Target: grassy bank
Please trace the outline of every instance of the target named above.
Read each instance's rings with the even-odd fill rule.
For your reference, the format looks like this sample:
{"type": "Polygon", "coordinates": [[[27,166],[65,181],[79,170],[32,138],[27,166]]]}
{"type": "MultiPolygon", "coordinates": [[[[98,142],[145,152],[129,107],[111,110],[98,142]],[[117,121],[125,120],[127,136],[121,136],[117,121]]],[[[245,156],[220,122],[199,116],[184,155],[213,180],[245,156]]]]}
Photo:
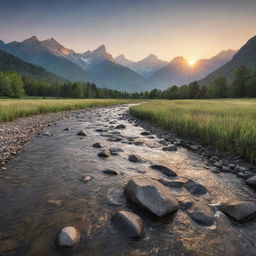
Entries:
{"type": "Polygon", "coordinates": [[[170,129],[182,136],[196,138],[203,144],[212,145],[218,150],[231,152],[245,158],[250,161],[256,162],[256,99],[228,99],[226,100],[174,100],[176,101],[160,100],[152,101],[132,108],[132,113],[138,117],[155,123],[166,129],[170,129]]]}
{"type": "Polygon", "coordinates": [[[120,99],[0,99],[0,122],[7,121],[11,121],[17,118],[26,116],[47,113],[52,112],[56,112],[65,110],[69,110],[80,109],[89,107],[100,106],[115,104],[127,103],[132,102],[132,100],[120,99]]]}

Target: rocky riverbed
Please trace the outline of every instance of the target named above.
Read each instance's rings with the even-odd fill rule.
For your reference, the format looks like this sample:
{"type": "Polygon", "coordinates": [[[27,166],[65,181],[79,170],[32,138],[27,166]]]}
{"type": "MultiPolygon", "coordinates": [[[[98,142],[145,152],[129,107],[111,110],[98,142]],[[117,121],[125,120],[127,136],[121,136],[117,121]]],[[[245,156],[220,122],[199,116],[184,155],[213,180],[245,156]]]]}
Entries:
{"type": "Polygon", "coordinates": [[[53,114],[21,119],[14,122],[1,125],[1,152],[12,152],[8,142],[15,147],[14,153],[21,149],[26,141],[32,138],[18,155],[6,164],[11,154],[2,155],[4,167],[0,175],[0,255],[105,255],[144,255],[176,255],[225,256],[256,255],[256,194],[253,188],[255,182],[254,167],[233,158],[221,159],[199,145],[181,139],[170,133],[129,116],[129,105],[125,105],[53,114]],[[230,167],[229,172],[223,167],[230,167]]]}

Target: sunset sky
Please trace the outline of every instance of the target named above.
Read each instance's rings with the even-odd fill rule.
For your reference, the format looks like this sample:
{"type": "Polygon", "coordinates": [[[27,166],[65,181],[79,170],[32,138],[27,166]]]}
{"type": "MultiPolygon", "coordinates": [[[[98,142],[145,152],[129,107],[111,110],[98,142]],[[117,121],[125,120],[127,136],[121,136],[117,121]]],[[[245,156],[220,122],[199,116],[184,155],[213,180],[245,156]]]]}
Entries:
{"type": "Polygon", "coordinates": [[[155,53],[159,58],[170,61],[173,57],[181,55],[190,60],[196,60],[200,58],[208,58],[225,49],[238,49],[251,37],[256,35],[256,0],[250,0],[125,0],[16,0],[0,0],[0,37],[4,42],[21,41],[34,35],[41,40],[53,37],[65,46],[79,52],[83,52],[89,49],[94,49],[104,43],[110,53],[115,56],[123,53],[128,59],[137,60],[143,58],[150,53],[155,53]]]}

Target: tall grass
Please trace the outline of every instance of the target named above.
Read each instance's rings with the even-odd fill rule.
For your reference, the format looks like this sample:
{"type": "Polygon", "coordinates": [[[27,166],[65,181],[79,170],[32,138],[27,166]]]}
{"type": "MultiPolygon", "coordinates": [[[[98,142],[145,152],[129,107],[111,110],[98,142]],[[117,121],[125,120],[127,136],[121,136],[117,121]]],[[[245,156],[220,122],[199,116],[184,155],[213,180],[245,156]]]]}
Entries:
{"type": "Polygon", "coordinates": [[[227,100],[177,100],[175,101],[161,100],[152,101],[141,105],[132,107],[131,111],[136,116],[143,119],[148,120],[166,129],[172,130],[177,134],[186,137],[191,137],[199,140],[201,143],[214,146],[218,150],[231,152],[245,158],[250,161],[256,162],[256,99],[229,99],[227,100]]]}
{"type": "Polygon", "coordinates": [[[21,117],[52,112],[56,112],[60,111],[69,110],[80,109],[89,107],[100,106],[115,104],[128,103],[132,100],[118,99],[0,99],[0,122],[11,121],[19,117],[21,117]]]}

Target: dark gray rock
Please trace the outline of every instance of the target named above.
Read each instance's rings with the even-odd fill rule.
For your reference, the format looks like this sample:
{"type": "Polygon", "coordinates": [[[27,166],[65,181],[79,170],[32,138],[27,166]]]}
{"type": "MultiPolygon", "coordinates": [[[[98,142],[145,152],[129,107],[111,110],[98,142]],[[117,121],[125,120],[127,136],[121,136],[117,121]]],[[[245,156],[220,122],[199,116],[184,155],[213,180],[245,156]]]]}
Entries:
{"type": "Polygon", "coordinates": [[[220,209],[223,213],[224,213],[229,217],[239,222],[244,222],[256,216],[256,204],[252,202],[244,201],[237,201],[239,202],[234,202],[221,204],[220,209]]]}
{"type": "Polygon", "coordinates": [[[128,198],[133,202],[143,208],[149,211],[155,215],[160,217],[173,212],[177,210],[179,206],[178,202],[172,194],[170,190],[157,181],[151,180],[147,178],[137,178],[129,180],[125,188],[125,193],[128,198]]]}
{"type": "Polygon", "coordinates": [[[120,151],[121,152],[124,152],[124,150],[120,148],[111,148],[109,149],[111,153],[111,155],[118,155],[120,151]]]}
{"type": "Polygon", "coordinates": [[[109,150],[103,150],[99,152],[98,155],[100,157],[104,157],[102,158],[108,157],[112,154],[111,153],[109,150]]]}
{"type": "Polygon", "coordinates": [[[162,148],[163,151],[177,151],[177,146],[175,145],[170,145],[172,146],[167,146],[162,148]]]}
{"type": "Polygon", "coordinates": [[[136,154],[132,154],[130,155],[129,155],[128,159],[130,160],[128,161],[135,162],[142,162],[142,159],[140,158],[141,157],[136,154]]]}
{"type": "Polygon", "coordinates": [[[161,165],[151,165],[151,168],[157,170],[161,172],[167,176],[173,177],[178,175],[177,174],[169,168],[165,166],[161,165]]]}
{"type": "Polygon", "coordinates": [[[200,225],[205,226],[212,226],[214,223],[214,219],[213,217],[206,214],[202,212],[198,211],[193,211],[195,212],[188,213],[188,214],[194,221],[200,225]]]}
{"type": "Polygon", "coordinates": [[[72,129],[68,127],[66,127],[66,129],[65,127],[63,131],[70,131],[72,129]]]}
{"type": "Polygon", "coordinates": [[[184,185],[184,186],[191,194],[196,195],[202,195],[207,193],[207,189],[203,186],[201,184],[197,183],[196,182],[192,180],[188,180],[184,185]]]}
{"type": "Polygon", "coordinates": [[[167,144],[169,143],[165,140],[162,140],[158,141],[159,143],[165,146],[169,145],[167,144]]]}
{"type": "Polygon", "coordinates": [[[157,180],[162,184],[171,188],[182,188],[184,184],[184,182],[180,180],[172,180],[162,179],[157,180]]]}
{"type": "Polygon", "coordinates": [[[84,129],[80,131],[77,133],[77,135],[82,136],[87,136],[87,131],[84,129]]]}
{"type": "Polygon", "coordinates": [[[123,124],[119,124],[121,125],[118,125],[114,128],[117,129],[125,129],[127,127],[123,124]]]}
{"type": "Polygon", "coordinates": [[[125,211],[119,211],[119,212],[115,214],[112,218],[112,222],[117,229],[121,232],[125,234],[127,237],[132,238],[140,238],[143,236],[144,232],[144,227],[143,220],[137,215],[131,212],[125,211]]]}
{"type": "Polygon", "coordinates": [[[137,146],[142,146],[144,143],[145,142],[139,141],[135,141],[133,144],[137,146]]]}
{"type": "Polygon", "coordinates": [[[103,145],[101,143],[97,142],[96,144],[95,142],[92,146],[96,148],[103,148],[103,145]]]}
{"type": "Polygon", "coordinates": [[[182,210],[186,210],[192,207],[193,205],[193,203],[191,202],[180,202],[180,209],[182,210]]]}
{"type": "Polygon", "coordinates": [[[112,175],[118,175],[121,173],[119,171],[111,169],[107,169],[103,170],[104,175],[105,174],[112,175]]]}
{"type": "Polygon", "coordinates": [[[254,176],[253,176],[250,178],[246,180],[247,185],[252,186],[250,187],[256,188],[256,175],[254,176]]]}
{"type": "Polygon", "coordinates": [[[141,132],[141,135],[146,136],[150,135],[152,134],[148,131],[143,131],[145,132],[141,132]]]}

